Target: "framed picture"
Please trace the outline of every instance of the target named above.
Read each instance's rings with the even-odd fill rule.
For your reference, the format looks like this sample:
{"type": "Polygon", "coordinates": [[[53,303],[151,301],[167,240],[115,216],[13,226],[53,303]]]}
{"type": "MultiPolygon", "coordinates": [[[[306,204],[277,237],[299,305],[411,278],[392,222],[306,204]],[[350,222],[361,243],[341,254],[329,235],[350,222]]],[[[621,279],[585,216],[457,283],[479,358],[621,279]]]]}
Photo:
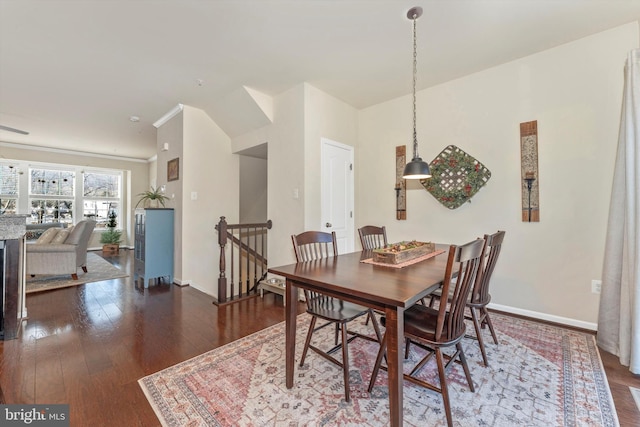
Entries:
{"type": "Polygon", "coordinates": [[[176,158],[169,161],[168,160],[167,173],[167,180],[170,181],[174,181],[179,179],[179,158],[176,158]]]}

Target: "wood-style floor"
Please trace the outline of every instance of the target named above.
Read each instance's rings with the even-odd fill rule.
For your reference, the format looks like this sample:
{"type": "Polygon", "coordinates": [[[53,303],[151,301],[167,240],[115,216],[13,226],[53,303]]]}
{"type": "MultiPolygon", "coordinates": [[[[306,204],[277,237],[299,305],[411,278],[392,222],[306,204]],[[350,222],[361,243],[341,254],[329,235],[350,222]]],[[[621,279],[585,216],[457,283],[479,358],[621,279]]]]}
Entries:
{"type": "MultiPolygon", "coordinates": [[[[66,403],[70,405],[71,426],[156,426],[160,424],[137,383],[140,378],[284,320],[284,312],[281,297],[266,293],[264,299],[257,298],[220,308],[213,305],[211,297],[192,288],[163,284],[145,290],[135,284],[131,277],[29,295],[27,299],[28,320],[23,323],[18,339],[0,343],[0,400],[3,396],[6,403],[66,403]]],[[[640,378],[632,375],[611,354],[602,354],[603,360],[622,427],[640,426],[640,414],[628,389],[629,384],[640,388],[640,378]]],[[[120,255],[104,256],[107,260],[131,273],[132,268],[130,251],[122,250],[120,255]]]]}

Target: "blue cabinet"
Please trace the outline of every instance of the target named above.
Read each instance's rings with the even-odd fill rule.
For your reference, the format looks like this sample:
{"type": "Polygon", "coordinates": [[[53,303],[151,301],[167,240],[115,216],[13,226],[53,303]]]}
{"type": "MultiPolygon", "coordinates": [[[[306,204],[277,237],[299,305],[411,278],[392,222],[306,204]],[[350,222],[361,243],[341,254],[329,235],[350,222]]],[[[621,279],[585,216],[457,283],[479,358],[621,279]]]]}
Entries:
{"type": "Polygon", "coordinates": [[[174,210],[162,208],[147,208],[143,209],[136,209],[135,214],[134,249],[134,279],[141,277],[146,289],[151,279],[163,278],[167,277],[169,283],[173,283],[174,249],[174,210]]]}

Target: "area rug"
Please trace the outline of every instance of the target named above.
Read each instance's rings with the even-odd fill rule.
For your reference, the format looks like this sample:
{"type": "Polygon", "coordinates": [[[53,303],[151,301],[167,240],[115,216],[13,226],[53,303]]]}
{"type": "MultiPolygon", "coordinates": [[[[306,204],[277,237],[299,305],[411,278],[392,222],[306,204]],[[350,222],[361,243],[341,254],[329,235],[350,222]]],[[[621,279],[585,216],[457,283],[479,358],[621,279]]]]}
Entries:
{"type": "MultiPolygon", "coordinates": [[[[381,371],[371,394],[366,391],[379,345],[357,338],[349,345],[350,357],[351,403],[345,403],[341,369],[310,351],[303,367],[296,366],[293,389],[285,387],[284,322],[141,379],[139,383],[163,426],[383,426],[389,423],[386,372],[381,371]]],[[[463,343],[476,389],[475,393],[470,392],[462,368],[455,364],[449,372],[449,389],[455,426],[619,426],[618,420],[602,364],[593,335],[502,315],[492,314],[500,345],[494,345],[489,335],[485,338],[490,367],[484,367],[476,340],[464,339],[463,343]]],[[[404,426],[445,426],[446,422],[441,395],[404,381],[404,426]]],[[[296,351],[299,360],[310,317],[304,313],[298,317],[296,351]]],[[[333,340],[333,328],[325,328],[314,333],[314,342],[330,347],[333,340]]],[[[422,352],[413,347],[405,367],[408,371],[420,357],[422,352]]],[[[430,362],[421,372],[426,378],[435,378],[435,365],[430,362]]],[[[357,320],[350,329],[373,333],[370,327],[357,320]]]]}
{"type": "Polygon", "coordinates": [[[80,285],[82,284],[124,277],[128,277],[128,274],[114,266],[95,253],[88,252],[87,257],[87,268],[88,272],[84,273],[82,269],[78,269],[78,280],[73,280],[70,275],[36,275],[34,278],[27,275],[26,286],[26,294],[80,285]]]}

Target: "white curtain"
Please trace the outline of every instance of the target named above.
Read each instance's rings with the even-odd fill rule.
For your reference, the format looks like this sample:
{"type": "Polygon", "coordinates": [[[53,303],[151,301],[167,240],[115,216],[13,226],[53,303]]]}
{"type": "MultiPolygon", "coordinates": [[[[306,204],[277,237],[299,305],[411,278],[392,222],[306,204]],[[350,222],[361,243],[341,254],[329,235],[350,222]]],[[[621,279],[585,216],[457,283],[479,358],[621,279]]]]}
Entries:
{"type": "Polygon", "coordinates": [[[601,348],[618,356],[622,365],[627,366],[635,374],[640,374],[640,194],[640,48],[629,52],[625,70],[625,85],[621,120],[608,224],[599,312],[597,342],[601,348]]]}

